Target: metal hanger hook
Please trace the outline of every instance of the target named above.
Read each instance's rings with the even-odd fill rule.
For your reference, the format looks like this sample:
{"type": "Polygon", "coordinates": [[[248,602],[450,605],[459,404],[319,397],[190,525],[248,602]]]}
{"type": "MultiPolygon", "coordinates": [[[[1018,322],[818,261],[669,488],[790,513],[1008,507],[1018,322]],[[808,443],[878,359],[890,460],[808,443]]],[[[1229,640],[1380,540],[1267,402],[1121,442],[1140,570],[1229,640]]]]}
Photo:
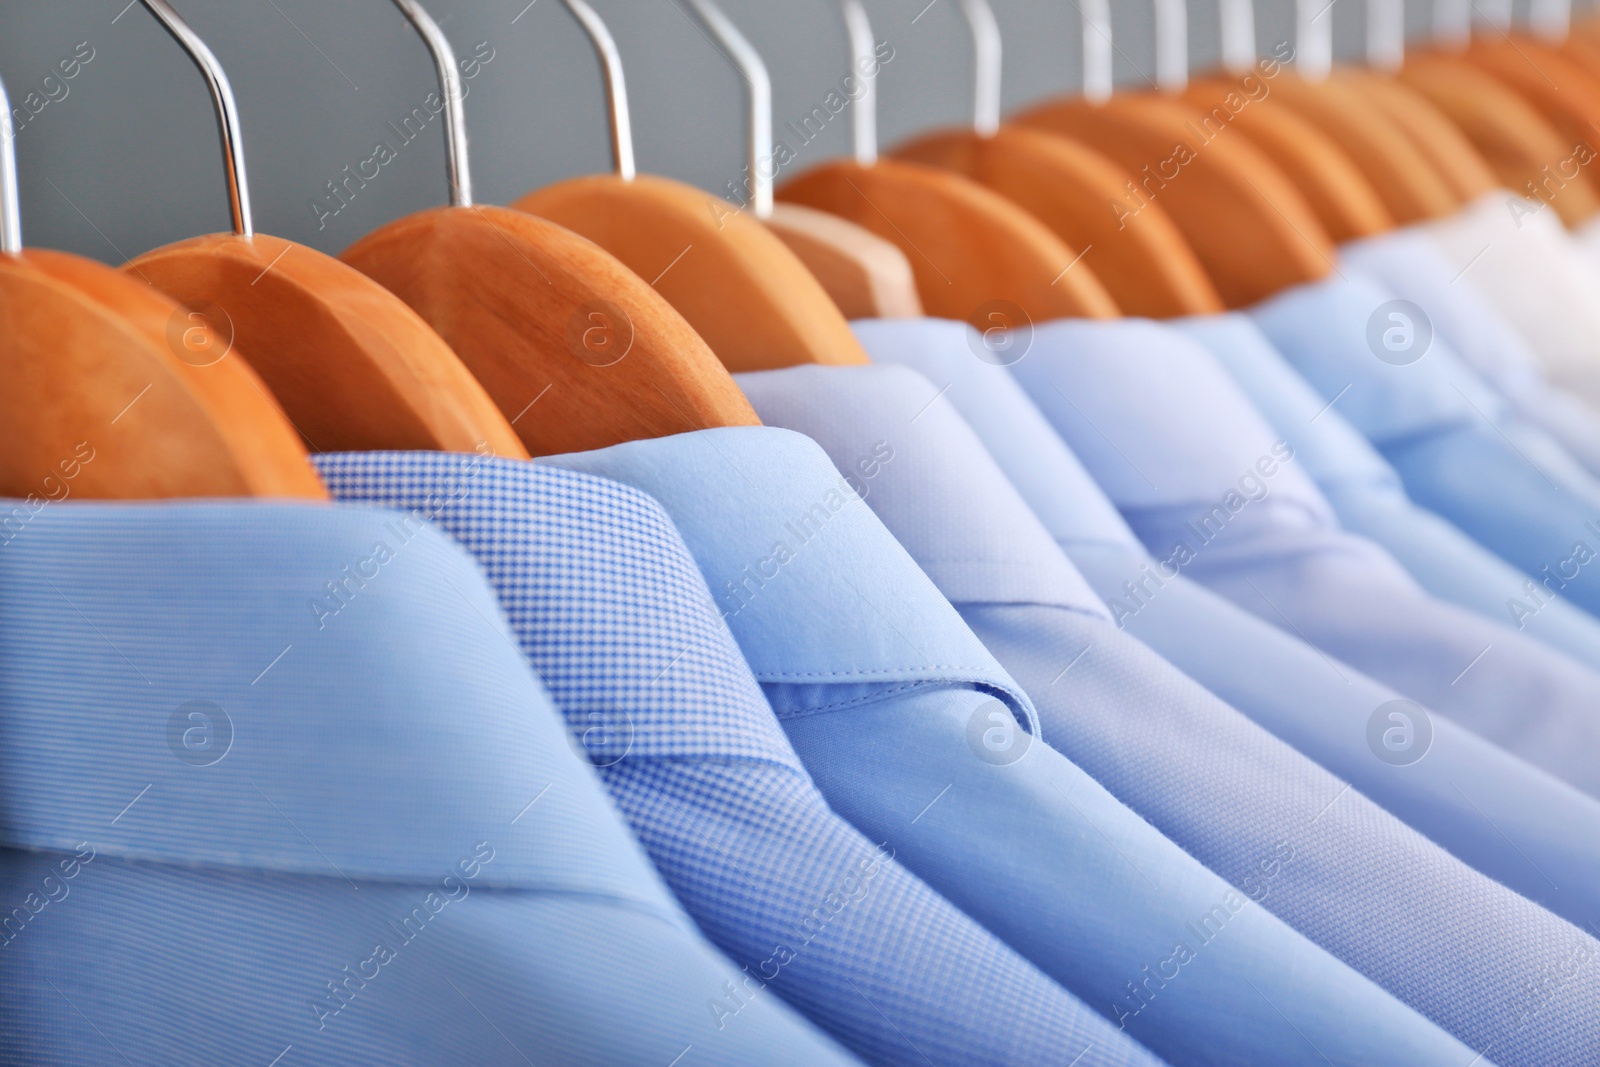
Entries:
{"type": "Polygon", "coordinates": [[[1235,74],[1242,74],[1251,70],[1257,60],[1253,5],[1252,0],[1219,0],[1222,64],[1229,71],[1235,74]]]}
{"type": "Polygon", "coordinates": [[[982,137],[992,136],[1000,128],[1003,66],[1002,38],[994,11],[987,0],[959,0],[959,6],[971,32],[975,53],[975,83],[973,128],[982,137]]]}
{"type": "Polygon", "coordinates": [[[1368,66],[1376,70],[1392,72],[1403,66],[1405,45],[1404,0],[1367,0],[1366,55],[1368,66]]]}
{"type": "Polygon", "coordinates": [[[875,41],[869,18],[861,0],[840,0],[842,14],[846,25],[851,59],[851,71],[863,78],[864,93],[853,107],[853,152],[856,162],[863,167],[874,165],[878,159],[877,130],[877,77],[867,78],[863,72],[876,69],[875,41]]]}
{"type": "Polygon", "coordinates": [[[1187,86],[1188,68],[1187,10],[1185,0],[1154,0],[1155,59],[1157,84],[1162,91],[1173,94],[1182,92],[1187,86]]]}
{"type": "Polygon", "coordinates": [[[632,181],[636,174],[631,118],[621,57],[614,38],[602,18],[585,0],[564,0],[565,5],[578,21],[587,34],[601,63],[606,83],[610,129],[616,173],[624,180],[632,181]]]}
{"type": "Polygon", "coordinates": [[[1078,0],[1081,22],[1081,41],[1083,56],[1083,81],[1082,90],[1084,98],[1091,103],[1100,104],[1110,99],[1113,89],[1113,48],[1111,12],[1109,0],[1078,0]]]}
{"type": "Polygon", "coordinates": [[[19,187],[15,149],[15,129],[8,95],[3,82],[0,82],[0,254],[17,255],[23,247],[19,187]]]}
{"type": "Polygon", "coordinates": [[[773,211],[774,160],[773,153],[772,85],[768,70],[758,52],[713,0],[686,0],[725,51],[745,82],[748,107],[748,160],[751,205],[758,219],[770,218],[773,211]]]}
{"type": "Polygon", "coordinates": [[[392,0],[422,37],[434,62],[443,96],[447,158],[452,207],[469,207],[473,205],[473,187],[464,106],[465,92],[463,78],[452,46],[438,24],[416,0],[392,0]]]}
{"type": "Polygon", "coordinates": [[[1329,0],[1296,0],[1296,51],[1295,66],[1301,77],[1308,81],[1316,82],[1325,80],[1331,72],[1333,35],[1332,31],[1333,3],[1329,0]]]}
{"type": "Polygon", "coordinates": [[[239,113],[231,85],[219,61],[206,44],[166,0],[143,0],[145,6],[168,31],[203,74],[211,91],[221,137],[234,234],[248,238],[254,235],[251,206],[239,113]]]}

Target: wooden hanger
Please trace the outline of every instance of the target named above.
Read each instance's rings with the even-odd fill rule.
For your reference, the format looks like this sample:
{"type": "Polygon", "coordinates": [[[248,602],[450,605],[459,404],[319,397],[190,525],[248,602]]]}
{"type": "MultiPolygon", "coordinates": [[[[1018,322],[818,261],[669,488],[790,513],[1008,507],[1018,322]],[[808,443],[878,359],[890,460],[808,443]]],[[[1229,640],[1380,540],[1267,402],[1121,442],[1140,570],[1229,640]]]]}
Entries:
{"type": "MultiPolygon", "coordinates": [[[[1117,209],[1137,213],[1158,204],[1177,225],[1229,307],[1247,306],[1285,288],[1322,278],[1333,266],[1335,253],[1330,237],[1290,179],[1258,147],[1242,137],[1225,135],[1233,117],[1225,108],[1221,119],[1173,97],[1187,80],[1184,14],[1180,5],[1157,4],[1158,67],[1166,93],[1118,94],[1107,99],[1063,98],[1042,103],[1013,118],[1014,124],[1067,136],[1099,152],[1131,175],[1117,209]]],[[[1242,75],[1255,63],[1253,27],[1249,3],[1222,2],[1224,60],[1242,75]]]]}
{"type": "MultiPolygon", "coordinates": [[[[739,72],[744,83],[747,108],[747,176],[738,200],[764,225],[779,237],[810,271],[847,319],[921,317],[922,310],[911,265],[899,248],[863,228],[834,215],[793,204],[774,204],[772,182],[780,165],[773,138],[771,78],[761,55],[713,0],[687,0],[713,41],[739,72]]],[[[853,99],[875,91],[875,81],[852,71],[846,88],[853,99]]]]}
{"type": "Polygon", "coordinates": [[[1288,287],[1320,279],[1332,269],[1336,251],[1313,211],[1285,174],[1256,145],[1208,128],[1205,113],[1176,101],[1152,97],[1117,96],[1100,105],[1074,100],[1051,102],[1036,107],[1014,118],[1019,125],[1058,132],[1087,144],[1134,176],[1119,204],[1136,213],[1147,203],[1160,204],[1177,225],[1230,308],[1248,306],[1288,287]]]}
{"type": "MultiPolygon", "coordinates": [[[[1008,198],[1048,227],[1070,247],[1084,249],[1084,259],[1125,314],[1159,318],[1221,312],[1225,305],[1195,253],[1163,209],[1153,204],[1136,213],[1111,210],[1127,196],[1128,173],[1085,145],[1057,135],[1008,126],[986,134],[974,129],[949,129],[918,137],[893,151],[896,159],[953,170],[1008,198]]],[[[1109,90],[1109,63],[1096,63],[1093,49],[1110,50],[1109,22],[1092,33],[1089,24],[1098,6],[1090,0],[1080,6],[1085,22],[1086,95],[1109,90]],[[1090,73],[1104,70],[1105,86],[1094,83],[1090,73]]],[[[962,5],[981,54],[998,52],[998,32],[991,13],[978,3],[962,5]]],[[[980,64],[979,78],[998,79],[999,65],[980,64]]],[[[998,89],[979,84],[982,99],[998,99],[998,89]]]]}
{"type": "MultiPolygon", "coordinates": [[[[1600,192],[1600,186],[1587,167],[1573,160],[1565,168],[1573,177],[1560,174],[1561,164],[1578,154],[1579,146],[1587,146],[1587,153],[1592,159],[1600,139],[1600,74],[1527,34],[1514,33],[1492,40],[1474,40],[1462,57],[1509,87],[1535,109],[1561,137],[1567,151],[1545,161],[1565,183],[1586,185],[1591,192],[1600,192]]],[[[1600,195],[1584,201],[1591,217],[1600,210],[1600,195]]],[[[1585,221],[1575,216],[1579,208],[1573,207],[1574,221],[1585,221]]],[[[1556,200],[1566,197],[1565,187],[1556,200]]]]}
{"type": "MultiPolygon", "coordinates": [[[[931,166],[877,158],[872,96],[855,102],[856,159],[823,164],[786,183],[778,192],[779,198],[841,216],[896,244],[911,262],[923,305],[930,315],[990,325],[1020,313],[1037,322],[1060,317],[1115,317],[1119,312],[1115,302],[1082,258],[1047,227],[1008,199],[964,177],[931,166]]],[[[873,36],[860,0],[842,0],[855,68],[873,62],[873,36]]],[[[979,122],[991,130],[998,122],[998,99],[985,104],[979,122]]]]}
{"type": "Polygon", "coordinates": [[[102,264],[62,253],[23,248],[11,108],[0,83],[0,376],[7,383],[0,391],[0,495],[23,501],[6,521],[0,539],[15,536],[19,510],[29,516],[50,500],[262,496],[326,499],[326,494],[297,436],[245,361],[219,343],[201,359],[184,342],[186,331],[206,330],[189,322],[176,302],[102,264]]]}
{"type": "Polygon", "coordinates": [[[1587,182],[1553,178],[1545,171],[1571,156],[1573,147],[1536,109],[1513,90],[1461,57],[1434,52],[1409,58],[1400,72],[1401,81],[1420,92],[1456,125],[1488,161],[1500,185],[1530,197],[1538,197],[1538,190],[1547,189],[1546,197],[1566,224],[1574,226],[1600,211],[1600,200],[1587,182]]]}
{"type": "MultiPolygon", "coordinates": [[[[1394,218],[1364,174],[1337,143],[1295,110],[1279,105],[1269,97],[1239,109],[1234,118],[1238,131],[1272,160],[1297,187],[1335,243],[1389,231],[1395,225],[1394,218]]],[[[1190,85],[1184,95],[1185,101],[1207,112],[1218,106],[1226,107],[1229,92],[1242,100],[1240,79],[1217,75],[1190,85]]]]}
{"type": "Polygon", "coordinates": [[[351,267],[304,245],[254,233],[238,113],[230,84],[215,55],[165,0],[144,1],[205,75],[218,110],[235,232],[205,236],[169,245],[136,258],[124,268],[200,314],[215,317],[243,350],[310,447],[319,451],[410,449],[469,452],[477,450],[524,460],[528,455],[509,423],[448,345],[399,298],[351,267]]]}
{"type": "Polygon", "coordinates": [[[1442,217],[1459,210],[1462,201],[1408,134],[1383,111],[1369,105],[1366,98],[1341,79],[1326,78],[1315,83],[1292,70],[1272,82],[1273,102],[1300,114],[1335,142],[1367,178],[1395,221],[1404,224],[1442,217]]]}
{"type": "Polygon", "coordinates": [[[713,195],[678,181],[635,174],[625,82],[617,48],[602,20],[584,0],[564,0],[592,40],[606,75],[617,173],[569,180],[531,192],[514,203],[514,208],[554,221],[598,243],[651,283],[684,316],[731,371],[752,371],[805,363],[858,364],[868,359],[828,294],[784,242],[760,222],[713,195]]]}
{"type": "Polygon", "coordinates": [[[453,204],[396,220],[356,243],[341,258],[400,297],[446,340],[509,420],[533,455],[595,449],[626,441],[719,426],[758,425],[759,421],[728,373],[694,330],[652,287],[598,245],[554,223],[523,212],[473,204],[460,72],[447,38],[416,0],[394,0],[428,45],[441,80],[453,204]]]}
{"type": "Polygon", "coordinates": [[[762,222],[789,247],[819,282],[847,320],[919,318],[924,314],[910,261],[898,247],[858,225],[822,211],[791,203],[775,204],[762,222]]]}
{"type": "MultiPolygon", "coordinates": [[[[1490,164],[1457,126],[1422,94],[1389,74],[1366,70],[1349,69],[1337,72],[1334,78],[1345,83],[1372,108],[1382,112],[1409,137],[1463,204],[1470,202],[1498,188],[1498,183],[1490,164]]],[[[1376,6],[1375,0],[1369,0],[1369,12],[1376,6]]]]}

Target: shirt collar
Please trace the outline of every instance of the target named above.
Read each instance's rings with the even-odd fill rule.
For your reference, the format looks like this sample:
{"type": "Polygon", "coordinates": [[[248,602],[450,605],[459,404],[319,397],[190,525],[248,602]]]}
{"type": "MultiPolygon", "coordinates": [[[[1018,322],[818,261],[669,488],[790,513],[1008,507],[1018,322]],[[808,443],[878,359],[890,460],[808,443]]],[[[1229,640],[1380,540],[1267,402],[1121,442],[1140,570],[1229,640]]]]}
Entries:
{"type": "Polygon", "coordinates": [[[1483,418],[1500,425],[1507,418],[1506,404],[1460,361],[1453,349],[1427,319],[1398,304],[1392,292],[1353,268],[1343,267],[1339,275],[1292,288],[1251,309],[1249,314],[1271,341],[1326,398],[1339,397],[1339,410],[1377,444],[1451,424],[1469,424],[1483,418]],[[1414,331],[1427,330],[1427,346],[1420,358],[1401,366],[1377,356],[1386,328],[1407,325],[1414,331]]]}
{"type": "Polygon", "coordinates": [[[1012,368],[1021,384],[1094,472],[1103,488],[1123,512],[1197,508],[1203,511],[1240,492],[1240,478],[1255,479],[1258,463],[1273,460],[1271,492],[1279,506],[1303,512],[1304,520],[1327,526],[1334,521],[1326,500],[1301,468],[1274,461],[1277,435],[1205,347],[1168,325],[1139,319],[1114,320],[1057,320],[1036,328],[1031,352],[1012,368]]]}
{"type": "Polygon", "coordinates": [[[1106,618],[1103,605],[951,405],[939,402],[940,390],[915,371],[899,366],[835,367],[806,366],[737,376],[737,381],[765,423],[800,431],[821,445],[840,469],[863,476],[866,501],[951,603],[1031,603],[1070,608],[1106,618]]]}
{"type": "Polygon", "coordinates": [[[320,454],[314,461],[335,497],[416,510],[461,542],[482,564],[510,620],[515,639],[549,688],[587,758],[603,767],[627,759],[703,757],[766,760],[805,773],[714,603],[694,559],[660,505],[635,488],[604,478],[525,462],[424,452],[320,454]]]}
{"type": "Polygon", "coordinates": [[[505,621],[473,560],[456,545],[410,516],[368,508],[233,503],[51,504],[0,552],[0,782],[0,840],[9,847],[71,850],[85,841],[98,853],[155,861],[435,884],[477,857],[473,884],[592,893],[645,901],[659,884],[587,769],[573,756],[546,692],[504,636],[505,621]]]}
{"type": "Polygon", "coordinates": [[[935,683],[981,687],[1005,699],[1028,728],[1037,733],[1037,718],[1031,703],[857,494],[875,489],[871,465],[884,460],[868,451],[843,475],[812,440],[768,426],[715,429],[624,444],[593,452],[539,459],[545,463],[602,475],[639,487],[660,501],[684,537],[758,680],[764,684],[935,683]]]}
{"type": "Polygon", "coordinates": [[[1237,313],[1197,316],[1174,321],[1171,325],[1203,344],[1213,356],[1226,367],[1235,381],[1293,448],[1297,458],[1322,486],[1360,484],[1381,486],[1390,491],[1401,485],[1395,472],[1370,443],[1289,364],[1247,315],[1237,313]]]}
{"type": "Polygon", "coordinates": [[[1097,543],[1144,551],[1114,505],[1004,366],[995,364],[976,331],[964,323],[934,319],[900,319],[852,322],[852,328],[875,363],[900,364],[914,369],[940,389],[940,398],[954,407],[1054,539],[1062,545],[1097,543]]]}

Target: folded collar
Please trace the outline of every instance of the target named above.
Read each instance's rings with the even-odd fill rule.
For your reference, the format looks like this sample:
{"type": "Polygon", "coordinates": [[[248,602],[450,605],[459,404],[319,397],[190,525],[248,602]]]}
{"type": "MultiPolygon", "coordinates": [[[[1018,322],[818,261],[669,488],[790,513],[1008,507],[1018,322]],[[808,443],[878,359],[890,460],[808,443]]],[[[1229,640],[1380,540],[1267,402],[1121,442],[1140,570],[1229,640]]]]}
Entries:
{"type": "Polygon", "coordinates": [[[600,894],[649,902],[660,884],[609,806],[593,774],[575,758],[546,692],[504,636],[505,620],[480,572],[465,551],[414,517],[384,510],[295,504],[293,503],[51,504],[0,550],[0,839],[16,848],[72,850],[85,841],[98,853],[157,861],[432,884],[471,865],[473,884],[600,894]]]}
{"type": "Polygon", "coordinates": [[[865,500],[951,603],[1041,604],[1069,608],[1106,618],[1103,602],[1096,596],[954,408],[940,401],[940,390],[913,369],[893,366],[840,367],[809,366],[737,376],[738,382],[765,423],[802,432],[822,446],[840,469],[860,477],[865,500]]]}
{"type": "MultiPolygon", "coordinates": [[[[1005,698],[1028,728],[1037,733],[1037,715],[1024,694],[964,624],[957,613],[856,494],[873,483],[861,467],[842,475],[815,443],[797,434],[767,426],[707,430],[537,461],[614,478],[648,492],[663,505],[684,537],[758,680],[765,684],[936,683],[982,687],[1005,698]]],[[[867,454],[862,463],[883,462],[867,454]]]]}
{"type": "Polygon", "coordinates": [[[955,408],[1055,540],[1064,545],[1092,543],[1111,545],[1142,552],[1142,546],[1103,491],[1005,367],[978,357],[979,352],[990,358],[976,330],[964,323],[934,318],[854,321],[851,328],[876,363],[900,364],[915,370],[938,388],[940,399],[955,408]]]}
{"type": "Polygon", "coordinates": [[[712,599],[704,578],[660,504],[637,489],[606,478],[519,461],[412,451],[326,454],[314,458],[325,482],[336,498],[417,510],[465,545],[481,562],[509,618],[516,640],[550,690],[586,756],[603,767],[625,759],[678,758],[757,759],[804,771],[712,599]]]}

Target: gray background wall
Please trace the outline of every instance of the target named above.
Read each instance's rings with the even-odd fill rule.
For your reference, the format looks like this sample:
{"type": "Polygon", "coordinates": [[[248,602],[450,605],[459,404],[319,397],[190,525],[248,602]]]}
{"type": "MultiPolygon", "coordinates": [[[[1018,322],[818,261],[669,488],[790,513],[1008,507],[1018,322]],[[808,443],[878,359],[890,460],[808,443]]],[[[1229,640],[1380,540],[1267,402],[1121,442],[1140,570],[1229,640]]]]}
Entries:
{"type": "MultiPolygon", "coordinates": [[[[141,4],[120,0],[0,0],[0,71],[18,107],[84,41],[95,55],[16,135],[27,241],[117,263],[162,244],[229,226],[220,155],[207,91],[198,73],[141,4]]],[[[310,204],[345,167],[369,158],[378,140],[399,141],[387,128],[420,104],[436,84],[421,42],[389,0],[174,0],[226,66],[240,103],[258,229],[335,253],[387,220],[442,202],[446,193],[440,125],[410,144],[336,216],[319,221],[310,204]]],[[[502,204],[539,185],[610,167],[600,73],[587,42],[559,0],[430,0],[428,5],[463,57],[484,41],[495,55],[472,82],[467,104],[478,200],[502,204]]],[[[619,40],[632,98],[640,168],[720,191],[743,165],[740,89],[735,72],[689,20],[683,0],[592,0],[619,40]]],[[[867,0],[877,37],[894,45],[895,57],[880,76],[880,130],[884,144],[970,115],[970,46],[954,0],[867,0]]],[[[848,69],[844,36],[835,0],[723,0],[724,8],[762,53],[773,75],[777,124],[807,114],[848,69]]],[[[1072,0],[994,0],[1006,43],[1006,109],[1074,89],[1081,77],[1078,11],[1072,0]]],[[[1142,86],[1153,67],[1149,4],[1143,0],[1113,0],[1118,83],[1142,86]]],[[[1216,0],[1191,0],[1191,65],[1201,70],[1218,55],[1216,0]]],[[[1257,0],[1256,21],[1260,49],[1293,38],[1291,0],[1257,0]]],[[[1365,0],[1340,0],[1332,9],[1337,55],[1359,52],[1365,0]]],[[[848,150],[847,114],[803,150],[795,170],[848,150]]],[[[1414,34],[1427,23],[1426,4],[1411,3],[1407,18],[1414,34]]]]}

